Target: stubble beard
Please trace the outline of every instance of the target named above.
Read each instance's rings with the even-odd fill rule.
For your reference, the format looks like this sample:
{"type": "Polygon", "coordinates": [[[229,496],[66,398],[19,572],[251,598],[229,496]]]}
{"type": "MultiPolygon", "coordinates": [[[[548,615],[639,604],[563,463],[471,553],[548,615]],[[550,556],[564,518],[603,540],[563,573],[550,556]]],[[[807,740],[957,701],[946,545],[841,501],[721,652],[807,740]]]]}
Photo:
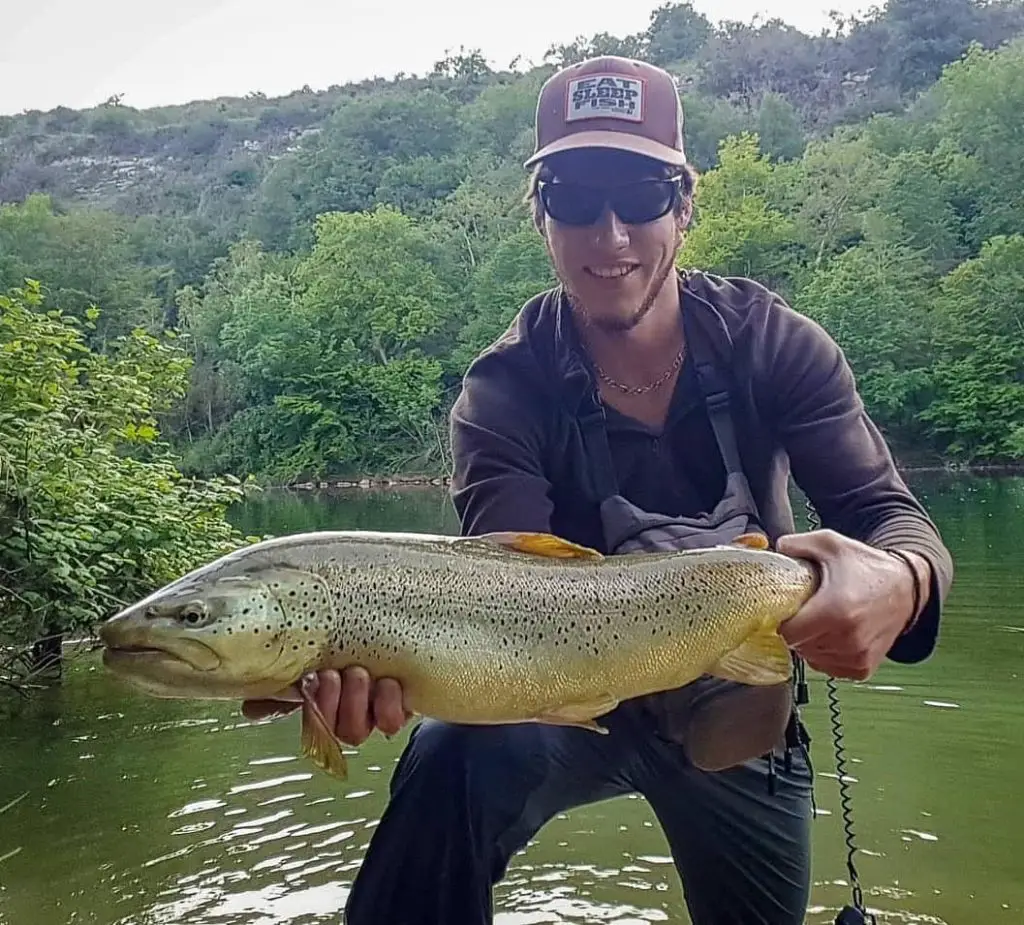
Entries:
{"type": "Polygon", "coordinates": [[[651,282],[639,305],[627,318],[609,318],[595,315],[587,311],[587,307],[583,300],[571,287],[566,275],[556,270],[556,274],[561,282],[573,312],[584,325],[607,334],[622,334],[630,332],[638,326],[649,313],[674,268],[674,259],[665,262],[651,282]]]}

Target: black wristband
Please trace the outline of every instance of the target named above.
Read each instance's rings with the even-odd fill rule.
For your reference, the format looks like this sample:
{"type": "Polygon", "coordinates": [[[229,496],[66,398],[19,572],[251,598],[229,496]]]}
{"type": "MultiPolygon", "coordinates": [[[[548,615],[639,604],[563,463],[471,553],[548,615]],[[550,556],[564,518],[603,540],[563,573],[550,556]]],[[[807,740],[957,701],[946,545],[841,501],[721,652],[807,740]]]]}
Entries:
{"type": "Polygon", "coordinates": [[[917,571],[912,560],[906,553],[901,550],[893,549],[887,549],[888,553],[904,562],[910,570],[913,583],[913,598],[912,613],[910,618],[905,625],[903,632],[908,631],[916,621],[919,615],[921,607],[921,589],[917,571]]]}

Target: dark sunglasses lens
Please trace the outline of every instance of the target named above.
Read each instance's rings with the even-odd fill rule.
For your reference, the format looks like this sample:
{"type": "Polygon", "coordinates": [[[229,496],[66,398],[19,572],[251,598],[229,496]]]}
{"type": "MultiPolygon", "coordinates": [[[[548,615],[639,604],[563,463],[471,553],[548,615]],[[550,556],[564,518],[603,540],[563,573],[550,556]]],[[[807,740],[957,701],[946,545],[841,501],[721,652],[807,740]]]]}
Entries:
{"type": "Polygon", "coordinates": [[[616,193],[613,198],[613,208],[621,220],[628,224],[641,224],[655,220],[666,214],[674,204],[676,186],[674,182],[662,180],[651,180],[629,185],[616,193]]]}
{"type": "Polygon", "coordinates": [[[568,183],[545,183],[541,189],[542,200],[546,211],[555,221],[572,225],[588,225],[597,221],[604,207],[604,197],[602,191],[568,183]]]}
{"type": "Polygon", "coordinates": [[[606,200],[610,200],[612,208],[621,220],[628,224],[641,224],[656,220],[666,214],[674,205],[677,186],[672,180],[645,180],[612,190],[603,190],[570,183],[544,183],[540,190],[543,204],[548,214],[557,221],[565,224],[583,226],[592,224],[598,220],[603,211],[606,200]]]}

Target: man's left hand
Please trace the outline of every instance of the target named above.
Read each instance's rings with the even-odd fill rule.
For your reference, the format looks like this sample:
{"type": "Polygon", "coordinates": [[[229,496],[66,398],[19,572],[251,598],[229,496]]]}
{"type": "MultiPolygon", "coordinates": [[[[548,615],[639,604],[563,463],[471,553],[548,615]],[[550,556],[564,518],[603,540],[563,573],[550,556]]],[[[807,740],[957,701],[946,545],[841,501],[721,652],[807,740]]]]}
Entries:
{"type": "Polygon", "coordinates": [[[920,588],[919,611],[925,606],[929,585],[927,578],[930,568],[925,558],[913,553],[906,553],[914,563],[916,576],[901,558],[827,529],[780,537],[776,545],[777,551],[786,555],[810,560],[817,564],[821,575],[820,587],[797,613],[779,627],[782,638],[815,670],[840,678],[864,680],[870,677],[883,661],[895,641],[914,619],[915,580],[920,588]]]}

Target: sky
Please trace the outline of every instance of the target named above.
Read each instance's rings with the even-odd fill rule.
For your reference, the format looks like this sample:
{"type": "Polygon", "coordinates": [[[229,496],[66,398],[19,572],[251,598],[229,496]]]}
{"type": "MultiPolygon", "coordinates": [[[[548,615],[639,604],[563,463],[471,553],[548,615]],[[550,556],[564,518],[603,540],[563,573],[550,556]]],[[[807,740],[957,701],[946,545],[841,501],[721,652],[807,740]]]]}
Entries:
{"type": "MultiPolygon", "coordinates": [[[[114,94],[123,94],[122,103],[139,108],[262,91],[269,96],[282,95],[308,84],[314,90],[375,76],[425,73],[447,53],[478,48],[493,68],[507,68],[516,57],[539,64],[549,46],[602,32],[620,36],[644,30],[660,0],[500,0],[493,5],[483,0],[87,0],[0,0],[0,115],[59,106],[84,108],[100,104],[114,94]]],[[[868,8],[871,0],[695,0],[693,6],[714,22],[727,19],[749,22],[754,16],[777,17],[811,34],[828,25],[828,9],[857,14],[868,8]]]]}

